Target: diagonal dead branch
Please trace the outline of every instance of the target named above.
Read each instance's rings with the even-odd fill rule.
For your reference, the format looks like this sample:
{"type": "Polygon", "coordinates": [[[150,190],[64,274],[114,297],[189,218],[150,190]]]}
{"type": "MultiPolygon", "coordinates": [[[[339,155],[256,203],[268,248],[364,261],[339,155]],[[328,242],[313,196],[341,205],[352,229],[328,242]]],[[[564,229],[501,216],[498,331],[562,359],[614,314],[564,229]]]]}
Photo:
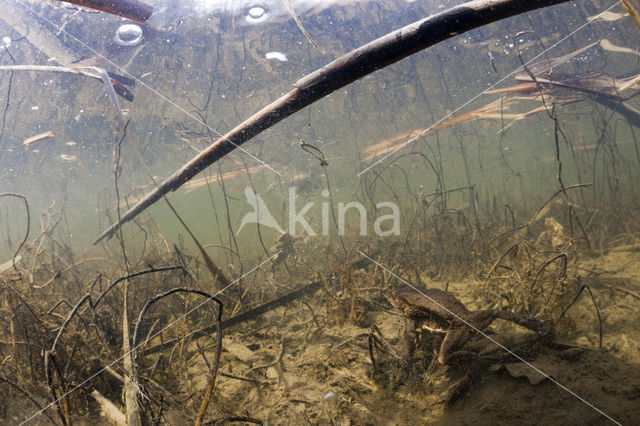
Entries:
{"type": "Polygon", "coordinates": [[[411,55],[452,37],[481,26],[529,11],[566,2],[568,0],[543,0],[535,1],[509,0],[475,0],[435,14],[390,33],[344,55],[325,66],[298,80],[291,91],[264,108],[224,135],[195,157],[143,198],[97,238],[94,245],[107,237],[111,237],[120,226],[134,218],[169,192],[174,191],[206,168],[258,134],[307,106],[337,90],[363,77],[411,55]]]}

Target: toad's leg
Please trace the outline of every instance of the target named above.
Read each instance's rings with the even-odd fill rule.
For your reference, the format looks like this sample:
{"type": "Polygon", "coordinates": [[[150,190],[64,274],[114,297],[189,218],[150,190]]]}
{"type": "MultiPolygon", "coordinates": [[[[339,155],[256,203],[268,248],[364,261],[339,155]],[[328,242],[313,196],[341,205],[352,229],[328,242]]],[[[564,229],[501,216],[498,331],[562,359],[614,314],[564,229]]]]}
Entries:
{"type": "Polygon", "coordinates": [[[471,351],[459,350],[469,339],[473,334],[473,330],[466,326],[460,326],[460,327],[449,330],[442,342],[439,353],[438,358],[439,363],[443,365],[449,365],[477,357],[475,353],[471,351]]]}
{"type": "Polygon", "coordinates": [[[439,400],[444,403],[449,403],[465,389],[472,382],[472,378],[478,370],[476,360],[478,355],[472,351],[456,350],[464,345],[474,333],[472,329],[466,326],[461,326],[448,332],[443,341],[438,358],[438,361],[443,365],[460,364],[464,363],[467,367],[465,375],[458,381],[452,385],[438,396],[439,400]]]}
{"type": "Polygon", "coordinates": [[[417,331],[416,331],[418,324],[413,320],[405,318],[404,321],[404,337],[401,350],[405,362],[408,362],[412,360],[416,345],[417,341],[417,331]]]}
{"type": "Polygon", "coordinates": [[[508,311],[496,310],[491,311],[494,318],[498,318],[509,321],[513,322],[523,327],[538,333],[543,333],[548,322],[543,320],[520,314],[508,311]]]}

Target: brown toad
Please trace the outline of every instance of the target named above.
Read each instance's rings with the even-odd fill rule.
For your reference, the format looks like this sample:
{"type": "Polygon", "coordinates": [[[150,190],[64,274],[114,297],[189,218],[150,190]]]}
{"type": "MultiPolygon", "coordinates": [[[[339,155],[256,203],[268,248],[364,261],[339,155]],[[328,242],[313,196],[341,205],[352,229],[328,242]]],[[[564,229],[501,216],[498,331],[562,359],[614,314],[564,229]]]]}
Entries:
{"type": "Polygon", "coordinates": [[[466,358],[473,358],[477,355],[472,351],[461,350],[465,343],[478,331],[482,332],[497,318],[513,322],[530,330],[540,333],[545,329],[546,321],[508,311],[496,310],[486,310],[470,311],[454,296],[450,293],[439,289],[415,289],[407,285],[402,285],[391,291],[390,301],[405,315],[405,341],[403,351],[407,361],[412,358],[417,339],[417,330],[426,330],[446,334],[440,348],[438,358],[439,363],[443,365],[449,365],[466,358]]]}

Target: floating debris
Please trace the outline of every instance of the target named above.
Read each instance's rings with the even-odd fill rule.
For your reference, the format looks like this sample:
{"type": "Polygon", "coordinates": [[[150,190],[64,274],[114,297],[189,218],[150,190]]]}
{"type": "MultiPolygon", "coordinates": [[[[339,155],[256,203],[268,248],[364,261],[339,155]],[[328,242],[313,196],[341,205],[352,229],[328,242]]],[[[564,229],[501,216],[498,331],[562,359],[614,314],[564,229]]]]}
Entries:
{"type": "Polygon", "coordinates": [[[364,159],[369,160],[382,157],[416,141],[420,138],[439,130],[452,125],[472,120],[483,119],[506,118],[521,119],[527,116],[541,111],[531,111],[527,113],[510,115],[502,113],[494,114],[492,113],[505,109],[516,101],[510,100],[506,101],[498,99],[486,105],[474,110],[455,116],[448,120],[440,122],[425,129],[415,129],[409,132],[404,132],[379,142],[374,145],[367,147],[363,152],[368,155],[364,159]]]}
{"type": "Polygon", "coordinates": [[[265,54],[265,58],[271,60],[269,59],[274,59],[278,60],[282,62],[286,62],[289,60],[288,59],[285,54],[276,51],[272,51],[265,54]]]}
{"type": "Polygon", "coordinates": [[[639,50],[626,47],[617,46],[612,43],[607,39],[602,39],[600,43],[600,47],[605,50],[613,52],[623,53],[627,53],[631,54],[638,55],[638,51],[639,50]]]}
{"type": "Polygon", "coordinates": [[[624,13],[618,13],[612,12],[607,10],[601,13],[587,18],[587,21],[592,22],[603,21],[612,22],[620,19],[625,17],[628,14],[624,13]]]}
{"type": "Polygon", "coordinates": [[[119,16],[136,21],[136,22],[145,23],[153,13],[153,6],[138,0],[130,0],[110,1],[106,2],[101,0],[69,0],[68,2],[81,6],[102,11],[110,14],[119,16]]]}
{"type": "MultiPolygon", "coordinates": [[[[185,183],[184,187],[187,188],[187,193],[204,186],[219,179],[219,175],[214,175],[214,176],[198,178],[185,183]]],[[[258,166],[253,166],[246,169],[243,168],[227,172],[222,174],[222,178],[225,180],[234,178],[243,175],[254,173],[266,167],[265,165],[256,165],[258,166]]]]}
{"type": "Polygon", "coordinates": [[[22,144],[23,145],[27,147],[31,145],[42,141],[48,139],[53,138],[55,137],[53,132],[52,131],[48,131],[25,139],[24,140],[22,144]]]}

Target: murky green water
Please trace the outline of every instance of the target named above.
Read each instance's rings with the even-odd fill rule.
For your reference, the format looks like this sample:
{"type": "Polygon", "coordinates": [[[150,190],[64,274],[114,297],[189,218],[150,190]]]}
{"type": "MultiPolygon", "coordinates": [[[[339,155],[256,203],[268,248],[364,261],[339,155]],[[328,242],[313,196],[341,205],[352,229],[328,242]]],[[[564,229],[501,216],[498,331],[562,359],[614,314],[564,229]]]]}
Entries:
{"type": "MultiPolygon", "coordinates": [[[[638,181],[640,169],[638,91],[638,29],[620,4],[610,1],[573,2],[530,12],[453,37],[344,87],[259,134],[167,196],[179,219],[163,198],[121,228],[116,238],[91,244],[110,224],[167,178],[228,131],[287,92],[298,79],[373,39],[462,2],[402,1],[306,2],[286,1],[199,2],[153,1],[154,13],[146,24],[37,1],[9,0],[0,16],[0,65],[95,67],[135,80],[110,79],[115,91],[131,90],[133,102],[120,97],[116,107],[102,79],[47,69],[0,69],[0,193],[21,193],[29,202],[29,225],[22,198],[0,197],[0,264],[12,259],[29,226],[29,236],[19,254],[25,261],[0,273],[23,273],[6,279],[44,312],[66,292],[70,306],[78,301],[97,272],[113,280],[121,272],[184,262],[209,290],[224,287],[213,280],[196,245],[201,244],[228,278],[241,280],[223,294],[226,319],[324,277],[341,272],[341,288],[319,292],[282,314],[286,324],[228,331],[234,345],[223,353],[223,372],[246,377],[254,366],[274,361],[260,378],[264,400],[222,379],[214,409],[220,419],[225,397],[245,406],[224,414],[245,415],[274,423],[336,423],[499,422],[500,414],[490,411],[474,417],[490,384],[446,413],[413,400],[398,414],[411,391],[374,380],[365,346],[349,347],[339,369],[326,354],[345,337],[367,333],[375,324],[384,332],[402,327],[383,295],[395,281],[392,272],[414,283],[451,288],[464,303],[479,308],[511,309],[552,318],[565,344],[594,347],[593,308],[583,295],[580,314],[568,325],[553,303],[568,304],[581,285],[606,272],[626,281],[623,287],[600,280],[600,302],[615,293],[605,316],[605,359],[591,354],[582,368],[599,368],[613,361],[621,375],[638,362],[637,343],[637,326],[616,319],[637,311],[637,264],[632,257],[638,241],[638,181]],[[346,274],[343,267],[360,249],[374,256],[379,266],[346,274]],[[547,275],[548,259],[565,255],[565,274],[547,275]],[[317,368],[305,376],[306,387],[282,375],[304,376],[305,357],[317,368]],[[241,360],[238,338],[251,348],[252,361],[241,360]],[[520,284],[499,291],[492,280],[508,279],[520,284]],[[277,237],[286,232],[297,238],[287,247],[277,237]],[[308,311],[309,325],[290,326],[308,311]],[[332,405],[322,402],[328,391],[339,401],[332,405]],[[55,137],[24,141],[49,130],[55,137]],[[118,107],[128,123],[124,135],[118,107]],[[326,362],[329,379],[318,373],[326,362]],[[520,247],[508,265],[511,247],[520,247]],[[280,376],[269,369],[280,364],[280,376]]],[[[184,396],[185,388],[204,389],[207,366],[186,356],[175,376],[157,378],[165,388],[173,424],[193,418],[199,404],[184,396]]],[[[22,383],[46,405],[39,346],[34,343],[29,375],[6,341],[0,350],[10,361],[0,375],[22,383]]],[[[616,408],[619,394],[586,390],[584,398],[624,424],[634,413],[616,408]]],[[[580,406],[575,417],[553,418],[560,424],[600,421],[607,417],[572,399],[568,407],[580,406]]],[[[562,373],[572,365],[558,365],[547,351],[542,365],[563,385],[590,386],[562,373]]],[[[511,391],[524,411],[529,397],[534,414],[540,392],[531,387],[511,391]]],[[[151,280],[132,296],[131,322],[152,293],[151,280]]],[[[67,391],[101,367],[91,369],[70,367],[67,391]]],[[[46,317],[42,340],[50,344],[61,318],[46,317]]],[[[75,401],[72,416],[78,419],[98,413],[94,405],[83,407],[75,401]]],[[[164,316],[177,316],[196,302],[186,297],[164,316]]],[[[23,315],[6,291],[6,312],[23,315]]],[[[144,415],[158,412],[158,388],[144,415]]],[[[175,277],[164,279],[157,291],[176,287],[175,277]]],[[[429,398],[430,387],[419,381],[412,384],[429,398]]],[[[638,398],[630,383],[625,404],[638,398]]],[[[614,374],[598,379],[612,385],[618,380],[614,374]]],[[[102,393],[114,393],[118,386],[103,384],[102,393]]],[[[512,386],[506,374],[496,386],[512,386]]],[[[97,351],[107,360],[114,356],[103,348],[97,351]]],[[[4,335],[14,341],[21,331],[4,335]]]]}

